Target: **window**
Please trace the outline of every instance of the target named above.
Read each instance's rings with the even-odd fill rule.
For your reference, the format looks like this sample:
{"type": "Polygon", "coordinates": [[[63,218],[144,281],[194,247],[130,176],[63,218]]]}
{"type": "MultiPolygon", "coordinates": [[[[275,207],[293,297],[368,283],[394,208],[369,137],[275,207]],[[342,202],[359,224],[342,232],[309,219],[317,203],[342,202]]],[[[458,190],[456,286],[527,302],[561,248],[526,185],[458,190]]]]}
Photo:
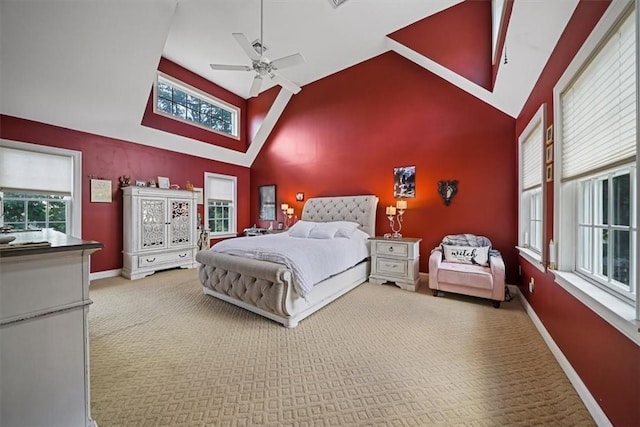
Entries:
{"type": "Polygon", "coordinates": [[[76,237],[81,237],[81,182],[80,178],[81,153],[74,151],[5,140],[0,140],[0,225],[9,225],[16,229],[45,228],[52,228],[76,237]]]}
{"type": "Polygon", "coordinates": [[[543,155],[544,137],[543,126],[545,115],[545,106],[543,105],[534,116],[519,138],[520,144],[520,172],[519,185],[520,191],[519,242],[520,252],[540,264],[542,263],[543,243],[543,155]]]}
{"type": "Polygon", "coordinates": [[[33,229],[52,228],[63,233],[67,233],[67,223],[69,223],[69,197],[55,195],[5,192],[2,199],[3,224],[20,230],[33,229]]]}
{"type": "Polygon", "coordinates": [[[237,177],[210,173],[205,173],[205,188],[206,200],[205,221],[210,231],[211,237],[217,237],[237,235],[236,224],[237,222],[236,217],[237,177]]]}
{"type": "Polygon", "coordinates": [[[632,226],[634,213],[633,195],[635,175],[635,167],[625,167],[581,180],[578,184],[578,195],[579,217],[577,235],[578,240],[577,249],[576,271],[589,278],[595,279],[597,283],[630,300],[635,299],[635,288],[631,286],[636,267],[635,258],[636,227],[632,226]]]}
{"type": "Polygon", "coordinates": [[[211,131],[239,139],[239,131],[238,120],[240,112],[238,108],[169,77],[158,73],[154,93],[154,112],[201,127],[211,131]]]}
{"type": "Polygon", "coordinates": [[[558,271],[554,272],[557,282],[577,298],[633,340],[639,343],[634,320],[640,317],[640,307],[638,299],[637,252],[637,185],[636,34],[634,5],[623,2],[613,2],[554,89],[555,159],[555,196],[554,239],[558,245],[558,271]]]}

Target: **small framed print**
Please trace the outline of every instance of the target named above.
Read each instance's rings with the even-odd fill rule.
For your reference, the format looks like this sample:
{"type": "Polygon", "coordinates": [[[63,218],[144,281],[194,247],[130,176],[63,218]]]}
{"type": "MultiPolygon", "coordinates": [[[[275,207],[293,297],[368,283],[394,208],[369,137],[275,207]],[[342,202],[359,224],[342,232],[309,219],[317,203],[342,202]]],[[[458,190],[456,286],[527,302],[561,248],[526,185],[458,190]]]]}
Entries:
{"type": "Polygon", "coordinates": [[[164,177],[158,176],[158,186],[159,188],[168,189],[170,188],[170,181],[168,177],[164,177]]]}
{"type": "Polygon", "coordinates": [[[111,180],[97,179],[90,179],[90,201],[94,203],[112,203],[112,184],[111,180]]]}
{"type": "Polygon", "coordinates": [[[547,144],[551,144],[553,141],[553,124],[550,124],[546,131],[546,142],[547,144]]]}
{"type": "Polygon", "coordinates": [[[552,164],[548,164],[546,167],[546,174],[545,172],[546,178],[546,182],[550,182],[553,181],[553,166],[552,164]]]}
{"type": "Polygon", "coordinates": [[[553,144],[547,145],[545,155],[546,164],[552,163],[553,161],[553,144]]]}

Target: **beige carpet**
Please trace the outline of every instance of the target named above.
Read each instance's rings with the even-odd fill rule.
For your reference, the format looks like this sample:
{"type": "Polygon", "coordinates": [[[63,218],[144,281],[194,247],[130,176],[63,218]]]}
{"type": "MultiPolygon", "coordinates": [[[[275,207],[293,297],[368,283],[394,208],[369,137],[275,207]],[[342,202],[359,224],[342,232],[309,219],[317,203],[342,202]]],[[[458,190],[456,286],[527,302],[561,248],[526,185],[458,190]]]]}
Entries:
{"type": "Polygon", "coordinates": [[[286,329],[278,324],[203,294],[195,270],[172,270],[135,281],[113,278],[93,281],[89,293],[94,302],[90,310],[91,383],[92,414],[99,426],[238,426],[259,425],[282,426],[404,426],[449,425],[464,426],[593,425],[592,419],[519,303],[515,299],[496,310],[487,301],[459,296],[434,297],[428,292],[413,293],[388,285],[364,284],[300,323],[296,329],[286,329]]]}

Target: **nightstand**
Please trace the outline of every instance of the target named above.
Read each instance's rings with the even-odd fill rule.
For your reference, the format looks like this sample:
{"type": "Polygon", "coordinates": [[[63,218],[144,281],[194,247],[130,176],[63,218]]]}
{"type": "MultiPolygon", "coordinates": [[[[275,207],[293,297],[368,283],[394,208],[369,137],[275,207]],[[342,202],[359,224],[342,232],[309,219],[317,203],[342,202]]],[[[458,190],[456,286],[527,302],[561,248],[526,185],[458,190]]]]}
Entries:
{"type": "Polygon", "coordinates": [[[370,239],[371,243],[372,262],[371,271],[369,278],[369,283],[380,284],[388,281],[394,283],[402,289],[412,291],[416,291],[419,281],[419,242],[423,239],[417,238],[393,238],[375,237],[370,239]]]}

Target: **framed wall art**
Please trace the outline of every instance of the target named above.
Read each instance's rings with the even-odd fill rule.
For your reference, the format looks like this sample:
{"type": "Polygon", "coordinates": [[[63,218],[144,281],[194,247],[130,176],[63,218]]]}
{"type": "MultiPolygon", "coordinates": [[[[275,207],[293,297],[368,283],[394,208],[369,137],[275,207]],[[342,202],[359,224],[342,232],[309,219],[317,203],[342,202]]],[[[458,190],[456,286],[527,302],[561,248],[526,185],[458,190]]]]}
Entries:
{"type": "Polygon", "coordinates": [[[394,198],[411,198],[415,197],[415,176],[416,166],[407,166],[405,167],[400,167],[394,168],[394,198]]]}
{"type": "Polygon", "coordinates": [[[272,221],[276,220],[276,185],[263,185],[259,187],[259,217],[261,220],[272,221]]]}
{"type": "Polygon", "coordinates": [[[96,203],[112,203],[112,184],[111,180],[97,179],[90,179],[90,201],[96,203]]]}

